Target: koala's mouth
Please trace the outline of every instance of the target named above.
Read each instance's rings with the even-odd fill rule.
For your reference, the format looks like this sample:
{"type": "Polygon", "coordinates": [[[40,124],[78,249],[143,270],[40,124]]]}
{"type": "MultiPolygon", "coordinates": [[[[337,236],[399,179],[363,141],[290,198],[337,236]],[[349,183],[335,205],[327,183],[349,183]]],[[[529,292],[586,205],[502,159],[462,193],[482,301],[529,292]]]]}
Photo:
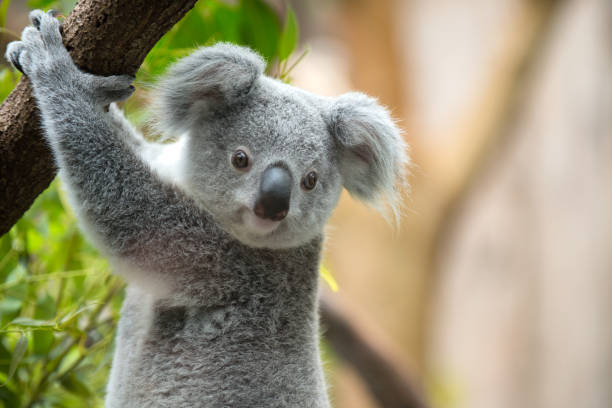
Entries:
{"type": "Polygon", "coordinates": [[[259,235],[267,235],[273,232],[278,228],[282,221],[275,221],[267,219],[263,219],[259,217],[251,210],[245,207],[243,207],[241,216],[244,226],[252,233],[259,235]]]}

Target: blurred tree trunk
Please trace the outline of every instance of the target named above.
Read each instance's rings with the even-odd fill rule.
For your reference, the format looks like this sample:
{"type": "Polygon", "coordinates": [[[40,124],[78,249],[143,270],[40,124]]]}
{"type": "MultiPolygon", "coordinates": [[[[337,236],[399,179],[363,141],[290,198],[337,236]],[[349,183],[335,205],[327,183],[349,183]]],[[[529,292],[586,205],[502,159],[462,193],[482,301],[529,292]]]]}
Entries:
{"type": "MultiPolygon", "coordinates": [[[[87,71],[98,75],[135,74],[148,52],[163,35],[192,8],[197,0],[162,0],[158,1],[134,0],[80,0],[63,24],[65,44],[78,66],[87,71]]],[[[57,172],[51,154],[42,136],[37,110],[31,92],[28,80],[24,77],[0,107],[0,236],[8,231],[30,206],[34,200],[49,184],[57,172]]]]}
{"type": "MultiPolygon", "coordinates": [[[[354,259],[350,265],[345,265],[344,260],[334,260],[334,270],[341,274],[345,271],[351,275],[344,280],[343,289],[354,293],[350,296],[363,300],[361,305],[372,320],[376,321],[398,341],[419,369],[422,364],[421,324],[422,320],[421,275],[406,273],[407,257],[415,255],[411,248],[419,248],[421,245],[412,245],[412,239],[392,237],[388,226],[379,214],[351,200],[347,200],[345,196],[334,219],[343,224],[343,231],[335,231],[331,246],[336,242],[342,245],[347,236],[346,246],[352,248],[349,252],[354,259]],[[395,303],[391,304],[389,298],[396,299],[395,303]],[[364,235],[362,231],[368,231],[370,235],[364,235]],[[381,258],[386,258],[386,262],[380,262],[381,258]]],[[[339,15],[341,19],[341,35],[347,47],[351,68],[350,75],[355,88],[378,98],[381,103],[388,107],[409,139],[411,127],[409,119],[410,103],[407,97],[407,86],[409,69],[405,66],[403,56],[408,51],[401,48],[397,36],[397,13],[403,11],[401,1],[393,0],[355,0],[341,3],[339,15]]],[[[412,228],[407,227],[409,220],[402,220],[403,230],[413,232],[412,228]]],[[[415,161],[414,147],[411,142],[411,157],[415,161]]]]}
{"type": "MultiPolygon", "coordinates": [[[[425,316],[424,303],[424,290],[427,280],[424,264],[427,260],[427,243],[431,241],[423,229],[425,223],[411,212],[412,202],[406,205],[410,208],[402,222],[401,235],[395,234],[379,213],[343,196],[331,223],[343,226],[334,230],[328,243],[328,263],[340,282],[341,289],[347,298],[360,299],[349,307],[383,331],[374,338],[386,338],[384,349],[389,350],[397,346],[397,352],[392,353],[398,366],[409,368],[417,385],[422,382],[423,350],[422,334],[425,316]]],[[[412,160],[418,161],[419,148],[411,139],[411,102],[408,89],[410,67],[405,64],[409,50],[405,49],[406,44],[398,35],[398,24],[403,24],[397,13],[406,14],[406,3],[398,0],[357,0],[341,2],[337,15],[339,35],[346,48],[350,69],[351,82],[355,88],[378,98],[381,103],[389,107],[411,145],[412,160]]],[[[376,392],[363,392],[353,373],[340,366],[333,389],[335,405],[358,408],[408,405],[393,405],[389,400],[374,398],[376,392]]],[[[368,375],[375,376],[375,370],[370,370],[368,375]]],[[[371,382],[368,387],[373,391],[371,382]]]]}
{"type": "Polygon", "coordinates": [[[344,3],[341,12],[344,26],[342,32],[350,52],[352,70],[351,75],[354,82],[358,88],[377,97],[386,105],[392,108],[395,117],[406,117],[407,109],[405,95],[405,81],[406,75],[405,68],[401,63],[401,57],[396,38],[395,14],[399,8],[397,0],[357,0],[344,3]]]}
{"type": "Polygon", "coordinates": [[[454,390],[453,406],[474,408],[507,407],[567,408],[572,407],[600,408],[612,406],[612,288],[612,52],[610,45],[612,6],[608,0],[572,0],[563,5],[519,113],[505,129],[505,143],[492,146],[487,160],[447,226],[445,240],[437,255],[439,279],[430,353],[432,373],[440,387],[454,390]]]}

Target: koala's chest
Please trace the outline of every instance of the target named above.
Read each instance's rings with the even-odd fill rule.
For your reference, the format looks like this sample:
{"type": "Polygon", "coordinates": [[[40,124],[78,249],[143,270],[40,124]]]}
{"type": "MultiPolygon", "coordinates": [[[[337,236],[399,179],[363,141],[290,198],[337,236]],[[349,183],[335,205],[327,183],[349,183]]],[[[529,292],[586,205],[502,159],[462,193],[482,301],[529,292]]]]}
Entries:
{"type": "Polygon", "coordinates": [[[228,331],[243,319],[244,312],[232,305],[220,307],[190,306],[179,306],[155,307],[151,317],[151,323],[149,333],[149,340],[161,346],[169,340],[173,343],[179,341],[195,339],[200,343],[212,340],[228,331]]]}
{"type": "Polygon", "coordinates": [[[266,297],[262,294],[248,298],[247,302],[226,304],[220,306],[152,304],[147,314],[149,322],[144,338],[146,346],[158,354],[174,354],[180,349],[184,350],[188,356],[202,353],[203,348],[207,349],[205,354],[210,356],[219,350],[231,349],[239,345],[250,344],[251,348],[266,343],[284,343],[295,337],[307,335],[305,332],[314,318],[313,305],[308,302],[287,302],[273,296],[266,297]]]}

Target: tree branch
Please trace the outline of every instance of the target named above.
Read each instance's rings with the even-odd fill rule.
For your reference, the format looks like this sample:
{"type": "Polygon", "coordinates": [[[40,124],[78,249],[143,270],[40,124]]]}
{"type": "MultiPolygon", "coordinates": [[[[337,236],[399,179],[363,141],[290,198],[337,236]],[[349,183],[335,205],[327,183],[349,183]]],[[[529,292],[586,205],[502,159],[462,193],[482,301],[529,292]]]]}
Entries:
{"type": "Polygon", "coordinates": [[[321,321],[323,328],[324,338],[328,341],[336,354],[356,369],[381,407],[390,408],[425,408],[427,405],[422,394],[404,369],[386,348],[381,347],[369,336],[367,331],[360,329],[354,317],[339,303],[324,295],[321,299],[321,321]]]}
{"type": "MultiPolygon", "coordinates": [[[[147,54],[159,39],[194,6],[196,0],[80,0],[63,24],[64,41],[76,64],[85,71],[100,75],[135,74],[147,54]]],[[[6,233],[31,205],[34,200],[49,184],[55,176],[56,172],[51,153],[43,139],[37,111],[28,80],[24,76],[0,107],[0,235],[6,233]]]]}

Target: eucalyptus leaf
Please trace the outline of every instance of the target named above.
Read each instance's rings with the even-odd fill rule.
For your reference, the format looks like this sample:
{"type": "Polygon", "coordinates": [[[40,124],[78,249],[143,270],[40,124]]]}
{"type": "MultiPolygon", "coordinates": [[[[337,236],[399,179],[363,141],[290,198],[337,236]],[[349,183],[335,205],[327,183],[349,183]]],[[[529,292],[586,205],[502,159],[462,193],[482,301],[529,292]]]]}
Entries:
{"type": "Polygon", "coordinates": [[[85,382],[78,378],[76,374],[71,372],[63,377],[61,381],[62,386],[67,390],[71,392],[86,398],[90,398],[93,394],[92,391],[85,382]]]}
{"type": "Polygon", "coordinates": [[[290,6],[288,6],[284,27],[279,39],[278,50],[278,57],[279,61],[285,61],[292,54],[297,44],[299,33],[297,19],[294,12],[290,6]]]}
{"type": "Polygon", "coordinates": [[[77,309],[72,311],[61,319],[59,323],[60,328],[63,328],[68,326],[73,323],[76,318],[80,315],[85,312],[93,309],[97,305],[91,304],[90,305],[86,305],[77,309]]]}
{"type": "MultiPolygon", "coordinates": [[[[10,366],[10,362],[12,358],[12,352],[9,351],[3,342],[0,342],[0,373],[3,373],[8,374],[8,371],[10,366]]],[[[2,388],[1,385],[0,388],[2,388]]],[[[0,384],[2,383],[1,381],[0,384]]]]}
{"type": "Polygon", "coordinates": [[[211,13],[211,21],[214,22],[214,26],[217,32],[215,36],[217,40],[226,42],[239,43],[241,42],[240,31],[240,10],[227,4],[221,3],[215,8],[213,13],[211,13]]]}
{"type": "Polygon", "coordinates": [[[10,0],[2,0],[0,6],[0,27],[5,27],[7,11],[9,6],[11,2],[10,0]]]}
{"type": "Polygon", "coordinates": [[[241,37],[242,43],[249,46],[259,52],[270,64],[276,55],[280,33],[280,20],[276,13],[272,10],[268,4],[260,0],[243,0],[240,2],[241,12],[241,37]]]}
{"type": "Polygon", "coordinates": [[[0,101],[3,101],[10,93],[20,78],[22,74],[17,71],[13,71],[9,68],[5,68],[0,71],[0,101]]]}
{"type": "MultiPolygon", "coordinates": [[[[49,352],[49,351],[53,345],[55,337],[52,331],[35,330],[32,334],[32,350],[34,354],[40,355],[44,355],[49,352]]],[[[54,319],[56,312],[56,307],[54,298],[47,293],[38,300],[34,314],[35,319],[47,320],[54,319]]]]}
{"type": "Polygon", "coordinates": [[[28,7],[33,9],[37,8],[42,9],[46,9],[50,7],[56,3],[56,1],[54,0],[28,0],[28,7]]]}
{"type": "Polygon", "coordinates": [[[0,387],[0,400],[4,403],[3,407],[16,407],[20,406],[20,399],[18,395],[11,389],[7,386],[2,386],[4,387],[0,387]]]}
{"type": "Polygon", "coordinates": [[[28,341],[26,336],[23,332],[21,336],[18,340],[15,346],[13,351],[10,365],[8,374],[7,383],[11,379],[15,372],[19,364],[23,358],[27,349],[28,341]]]}
{"type": "Polygon", "coordinates": [[[8,324],[10,325],[25,328],[56,328],[56,323],[52,321],[34,319],[26,317],[19,317],[13,320],[8,324]]]}
{"type": "Polygon", "coordinates": [[[6,314],[10,314],[18,312],[21,307],[23,303],[20,299],[12,298],[13,297],[8,297],[0,301],[0,313],[3,317],[6,314]]]}

